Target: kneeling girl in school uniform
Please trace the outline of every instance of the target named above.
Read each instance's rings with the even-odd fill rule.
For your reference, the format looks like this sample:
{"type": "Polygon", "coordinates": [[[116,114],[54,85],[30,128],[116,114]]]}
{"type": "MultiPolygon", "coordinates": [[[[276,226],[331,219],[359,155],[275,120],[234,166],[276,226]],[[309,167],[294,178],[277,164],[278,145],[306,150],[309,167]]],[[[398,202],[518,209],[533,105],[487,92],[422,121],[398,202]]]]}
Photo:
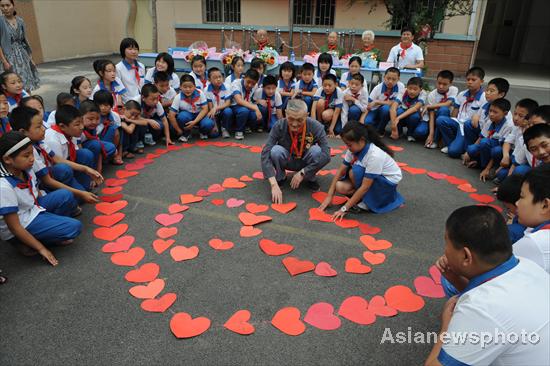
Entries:
{"type": "Polygon", "coordinates": [[[46,195],[42,195],[38,188],[36,176],[31,169],[34,162],[33,148],[31,139],[19,132],[11,131],[0,138],[0,195],[2,199],[0,203],[0,238],[13,244],[25,255],[32,255],[41,254],[51,265],[57,265],[58,261],[46,246],[53,245],[69,245],[81,233],[82,225],[79,221],[70,217],[77,209],[77,204],[71,192],[65,189],[59,189],[46,195]]]}
{"type": "Polygon", "coordinates": [[[385,213],[397,209],[404,203],[404,199],[397,191],[397,186],[402,178],[401,170],[392,157],[393,153],[382,141],[373,126],[362,124],[356,121],[349,121],[341,132],[341,138],[348,148],[344,160],[332,182],[326,198],[319,207],[322,211],[329,206],[335,193],[343,194],[350,197],[346,204],[333,214],[333,220],[341,219],[350,211],[357,212],[369,210],[375,213],[385,213]]]}

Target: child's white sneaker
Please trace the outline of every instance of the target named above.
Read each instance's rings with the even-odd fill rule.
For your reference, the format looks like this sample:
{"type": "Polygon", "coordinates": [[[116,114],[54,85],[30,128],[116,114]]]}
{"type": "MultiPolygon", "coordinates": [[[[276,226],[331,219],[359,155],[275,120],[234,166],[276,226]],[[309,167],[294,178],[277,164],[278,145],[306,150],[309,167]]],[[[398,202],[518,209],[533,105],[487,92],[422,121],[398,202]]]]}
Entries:
{"type": "Polygon", "coordinates": [[[236,132],[235,135],[235,139],[239,140],[243,140],[244,138],[244,133],[242,132],[236,132]]]}
{"type": "Polygon", "coordinates": [[[408,136],[407,139],[408,142],[414,142],[417,140],[412,136],[408,136]]]}
{"type": "Polygon", "coordinates": [[[204,134],[200,133],[200,139],[203,140],[204,140],[208,139],[208,135],[206,134],[204,134]]]}
{"type": "Polygon", "coordinates": [[[147,145],[152,146],[156,145],[156,143],[153,138],[152,134],[148,133],[147,132],[144,136],[144,143],[147,145]]]}
{"type": "Polygon", "coordinates": [[[188,142],[188,137],[187,137],[183,135],[179,137],[178,140],[179,142],[186,143],[188,142]]]}
{"type": "Polygon", "coordinates": [[[437,143],[433,142],[432,143],[426,146],[429,149],[436,149],[437,147],[437,143]]]}
{"type": "Polygon", "coordinates": [[[230,137],[230,133],[224,128],[222,128],[222,138],[228,138],[230,137]]]}
{"type": "Polygon", "coordinates": [[[440,151],[445,154],[448,154],[448,147],[446,146],[444,147],[440,150],[440,151]]]}

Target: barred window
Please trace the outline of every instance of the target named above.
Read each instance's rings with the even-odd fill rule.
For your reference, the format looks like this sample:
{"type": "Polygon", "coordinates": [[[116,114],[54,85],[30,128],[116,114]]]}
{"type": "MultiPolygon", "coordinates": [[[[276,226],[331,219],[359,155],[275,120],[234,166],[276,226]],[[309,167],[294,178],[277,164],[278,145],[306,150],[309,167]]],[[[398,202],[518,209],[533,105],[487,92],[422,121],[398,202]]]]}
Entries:
{"type": "Polygon", "coordinates": [[[221,23],[240,24],[241,20],[241,7],[240,0],[203,0],[203,23],[221,23]]]}
{"type": "Polygon", "coordinates": [[[294,0],[294,24],[300,26],[323,26],[334,27],[335,0],[294,0]]]}

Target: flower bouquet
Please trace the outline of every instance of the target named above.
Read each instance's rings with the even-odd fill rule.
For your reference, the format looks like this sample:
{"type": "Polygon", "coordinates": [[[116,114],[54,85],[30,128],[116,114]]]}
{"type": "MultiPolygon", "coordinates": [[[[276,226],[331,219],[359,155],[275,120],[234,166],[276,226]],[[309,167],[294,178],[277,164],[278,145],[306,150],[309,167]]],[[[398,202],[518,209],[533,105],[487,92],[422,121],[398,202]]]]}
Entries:
{"type": "Polygon", "coordinates": [[[270,47],[267,47],[263,49],[263,50],[255,52],[255,56],[262,59],[266,64],[266,70],[268,71],[273,69],[277,67],[279,58],[278,52],[274,49],[270,47]]]}
{"type": "Polygon", "coordinates": [[[233,58],[237,56],[242,57],[244,60],[244,52],[242,49],[232,48],[230,49],[226,49],[224,53],[222,53],[220,58],[221,60],[223,65],[231,65],[233,58]]]}

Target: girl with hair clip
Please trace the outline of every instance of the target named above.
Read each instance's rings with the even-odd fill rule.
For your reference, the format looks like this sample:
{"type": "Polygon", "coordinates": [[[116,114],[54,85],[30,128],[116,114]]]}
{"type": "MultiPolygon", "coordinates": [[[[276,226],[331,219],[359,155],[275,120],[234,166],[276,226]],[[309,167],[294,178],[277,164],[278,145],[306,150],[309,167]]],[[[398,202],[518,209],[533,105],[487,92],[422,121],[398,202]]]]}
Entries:
{"type": "Polygon", "coordinates": [[[112,61],[104,59],[93,61],[93,66],[94,70],[99,77],[97,84],[94,88],[91,95],[93,95],[100,90],[106,90],[112,94],[114,103],[112,110],[117,113],[122,112],[123,108],[123,101],[122,97],[127,91],[121,81],[116,75],[116,67],[112,61]]]}
{"type": "Polygon", "coordinates": [[[195,80],[196,88],[205,91],[208,85],[207,65],[206,60],[203,56],[197,55],[192,58],[191,63],[192,72],[188,74],[192,76],[195,80]]]}
{"type": "Polygon", "coordinates": [[[326,198],[319,208],[324,211],[331,203],[335,193],[343,194],[350,197],[346,204],[333,214],[333,220],[341,219],[350,211],[356,213],[369,210],[375,213],[384,213],[389,212],[399,207],[404,203],[404,199],[397,191],[397,186],[402,178],[401,170],[393,158],[393,153],[384,143],[376,131],[372,126],[362,124],[356,121],[349,121],[341,132],[341,138],[348,148],[343,163],[338,170],[331,184],[326,198]]]}
{"type": "Polygon", "coordinates": [[[240,79],[244,76],[244,70],[245,64],[244,59],[240,56],[234,56],[232,59],[230,67],[231,71],[231,73],[226,77],[224,83],[227,90],[231,89],[231,85],[235,80],[240,79]]]}

